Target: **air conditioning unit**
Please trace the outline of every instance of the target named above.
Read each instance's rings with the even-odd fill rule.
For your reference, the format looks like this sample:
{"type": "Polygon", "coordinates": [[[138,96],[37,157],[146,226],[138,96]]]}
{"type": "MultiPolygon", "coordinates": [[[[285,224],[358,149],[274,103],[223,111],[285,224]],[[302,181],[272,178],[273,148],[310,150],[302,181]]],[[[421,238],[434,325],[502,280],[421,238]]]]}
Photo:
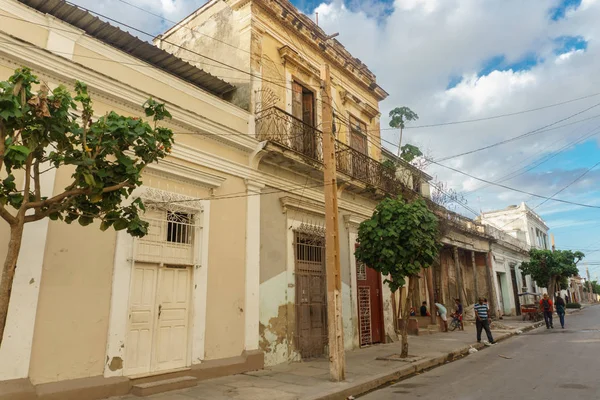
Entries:
{"type": "Polygon", "coordinates": [[[528,290],[528,288],[526,287],[522,287],[522,293],[526,293],[528,290]]]}

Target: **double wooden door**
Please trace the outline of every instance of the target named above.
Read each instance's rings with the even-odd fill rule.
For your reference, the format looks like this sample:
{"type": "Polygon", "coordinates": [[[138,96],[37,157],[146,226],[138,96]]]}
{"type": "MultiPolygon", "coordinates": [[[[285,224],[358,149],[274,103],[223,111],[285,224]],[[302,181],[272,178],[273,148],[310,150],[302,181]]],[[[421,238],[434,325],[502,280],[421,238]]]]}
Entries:
{"type": "Polygon", "coordinates": [[[130,293],[127,340],[125,346],[125,358],[124,362],[125,374],[129,376],[146,374],[155,372],[172,370],[188,366],[189,362],[188,339],[191,290],[191,267],[160,267],[154,264],[136,263],[133,270],[130,293]]]}

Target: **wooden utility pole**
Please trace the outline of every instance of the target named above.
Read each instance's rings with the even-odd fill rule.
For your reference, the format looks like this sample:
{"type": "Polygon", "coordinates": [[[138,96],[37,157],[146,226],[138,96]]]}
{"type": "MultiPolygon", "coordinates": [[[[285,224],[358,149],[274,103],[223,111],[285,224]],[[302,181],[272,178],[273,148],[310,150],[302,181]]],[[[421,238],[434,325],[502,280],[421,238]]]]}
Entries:
{"type": "Polygon", "coordinates": [[[342,314],[342,294],[340,264],[339,233],[336,172],[335,139],[332,131],[333,125],[333,115],[331,103],[331,85],[329,65],[325,64],[321,70],[322,129],[323,135],[322,139],[324,171],[325,214],[326,224],[326,256],[328,324],[330,379],[336,382],[345,380],[345,361],[342,314]]]}
{"type": "Polygon", "coordinates": [[[588,299],[591,304],[593,301],[593,294],[589,269],[586,262],[586,269],[588,288],[588,299]]]}

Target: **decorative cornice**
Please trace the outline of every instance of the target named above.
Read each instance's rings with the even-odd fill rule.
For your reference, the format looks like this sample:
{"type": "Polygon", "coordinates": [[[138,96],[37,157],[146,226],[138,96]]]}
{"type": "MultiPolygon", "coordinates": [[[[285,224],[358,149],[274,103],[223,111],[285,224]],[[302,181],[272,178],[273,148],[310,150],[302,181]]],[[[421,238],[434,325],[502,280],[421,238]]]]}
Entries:
{"type": "Polygon", "coordinates": [[[347,228],[351,227],[358,228],[358,227],[366,218],[351,214],[347,214],[343,216],[343,217],[345,225],[347,228]]]}
{"type": "Polygon", "coordinates": [[[142,200],[147,208],[159,210],[174,211],[193,211],[198,212],[203,211],[203,207],[202,200],[194,198],[177,193],[171,192],[145,186],[139,196],[142,200]]]}
{"type": "Polygon", "coordinates": [[[283,59],[285,63],[289,63],[297,67],[307,74],[319,78],[320,72],[318,68],[312,65],[306,60],[300,57],[298,53],[289,47],[290,46],[285,45],[279,49],[279,56],[283,59]]]}
{"type": "Polygon", "coordinates": [[[165,159],[161,160],[157,163],[148,165],[145,170],[147,174],[166,178],[172,180],[176,180],[187,183],[190,183],[212,189],[217,188],[227,179],[221,176],[201,171],[197,169],[182,165],[172,161],[173,156],[165,159]]]}
{"type": "Polygon", "coordinates": [[[325,209],[324,205],[319,204],[306,199],[300,199],[289,196],[285,196],[280,198],[280,202],[282,206],[283,213],[287,212],[288,209],[293,209],[302,211],[321,216],[325,216],[325,209]]]}
{"type": "Polygon", "coordinates": [[[371,119],[375,118],[380,116],[381,114],[378,109],[372,106],[347,90],[342,90],[339,92],[342,99],[342,104],[345,105],[349,101],[356,105],[357,107],[371,119]]]}

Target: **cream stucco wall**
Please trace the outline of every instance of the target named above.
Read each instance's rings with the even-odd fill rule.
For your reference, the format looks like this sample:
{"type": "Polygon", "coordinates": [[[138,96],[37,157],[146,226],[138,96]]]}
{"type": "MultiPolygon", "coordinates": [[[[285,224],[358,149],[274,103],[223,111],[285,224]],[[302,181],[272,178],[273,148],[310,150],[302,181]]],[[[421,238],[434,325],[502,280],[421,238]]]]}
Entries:
{"type": "MultiPolygon", "coordinates": [[[[98,223],[85,227],[76,224],[69,225],[59,222],[51,222],[49,226],[39,299],[30,369],[30,378],[34,384],[62,380],[101,375],[104,364],[114,252],[115,236],[114,231],[100,232],[98,223]]],[[[67,169],[60,169],[57,174],[55,194],[71,182],[70,173],[67,169]]]]}
{"type": "MultiPolygon", "coordinates": [[[[242,197],[227,199],[216,199],[211,201],[211,223],[210,232],[208,286],[206,334],[206,359],[212,359],[239,356],[244,349],[244,309],[245,281],[244,277],[245,265],[245,239],[246,199],[242,197]]],[[[216,196],[228,195],[235,196],[245,192],[246,188],[244,180],[232,178],[223,183],[216,196]]]]}
{"type": "MultiPolygon", "coordinates": [[[[150,96],[165,102],[174,119],[164,123],[176,132],[176,144],[172,156],[144,174],[143,185],[192,197],[212,200],[208,242],[208,283],[205,346],[205,359],[216,359],[239,356],[244,349],[246,211],[245,180],[252,173],[245,170],[249,155],[256,143],[249,135],[250,123],[249,113],[177,78],[151,67],[84,34],[66,24],[37,12],[11,0],[0,0],[3,11],[36,24],[11,19],[0,25],[0,37],[8,43],[0,48],[0,79],[4,81],[18,66],[27,65],[52,88],[61,83],[72,89],[75,79],[88,83],[96,114],[100,115],[112,110],[124,115],[142,116],[141,104],[150,96]],[[230,195],[235,198],[218,199],[230,195]],[[65,29],[73,32],[63,35],[65,29]]],[[[40,261],[41,280],[23,275],[27,268],[19,268],[20,278],[32,293],[25,291],[13,294],[13,299],[27,292],[27,299],[11,304],[13,316],[18,303],[27,308],[19,313],[20,319],[7,328],[7,332],[18,331],[20,326],[30,324],[30,342],[24,341],[14,357],[0,359],[0,380],[30,377],[34,384],[103,375],[105,368],[111,307],[116,235],[114,231],[101,232],[96,224],[86,227],[51,221],[41,244],[40,261]]],[[[70,175],[67,169],[57,171],[54,193],[59,192],[69,183],[70,175]]],[[[6,226],[0,225],[0,255],[5,252],[7,237],[6,226]]],[[[115,304],[127,309],[128,295],[119,294],[124,301],[115,304]]]]}

